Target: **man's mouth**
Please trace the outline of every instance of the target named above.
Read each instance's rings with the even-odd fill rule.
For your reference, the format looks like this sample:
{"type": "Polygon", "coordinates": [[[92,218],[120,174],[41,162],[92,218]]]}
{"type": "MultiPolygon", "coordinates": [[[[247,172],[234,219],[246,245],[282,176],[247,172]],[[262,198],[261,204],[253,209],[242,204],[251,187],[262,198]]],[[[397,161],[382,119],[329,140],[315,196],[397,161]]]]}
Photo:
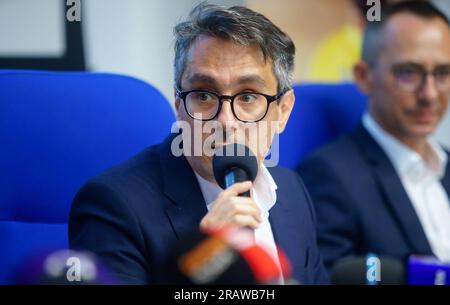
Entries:
{"type": "Polygon", "coordinates": [[[435,110],[431,109],[420,109],[418,110],[412,111],[411,114],[415,121],[419,123],[423,123],[424,124],[434,122],[437,114],[435,110]]]}

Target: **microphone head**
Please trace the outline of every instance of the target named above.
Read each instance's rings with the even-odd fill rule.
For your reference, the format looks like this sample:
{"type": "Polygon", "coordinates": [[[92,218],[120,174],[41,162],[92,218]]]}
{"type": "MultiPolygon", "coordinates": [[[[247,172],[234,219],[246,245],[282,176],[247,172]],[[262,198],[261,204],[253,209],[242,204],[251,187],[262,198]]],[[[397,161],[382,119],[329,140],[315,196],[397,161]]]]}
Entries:
{"type": "MultiPolygon", "coordinates": [[[[231,169],[236,168],[243,170],[247,176],[245,180],[249,180],[253,182],[256,178],[258,171],[258,163],[255,155],[247,146],[236,143],[225,145],[216,150],[212,163],[213,167],[214,176],[219,185],[224,189],[226,188],[225,183],[225,176],[231,169]]],[[[236,182],[242,182],[241,180],[236,182]]]]}
{"type": "Polygon", "coordinates": [[[25,285],[36,285],[40,284],[53,285],[104,285],[119,284],[119,282],[112,274],[99,260],[94,254],[90,253],[64,249],[58,250],[43,250],[35,254],[30,258],[25,260],[17,271],[14,280],[14,284],[25,285]]]}
{"type": "Polygon", "coordinates": [[[373,258],[365,257],[346,257],[336,262],[331,271],[331,282],[335,285],[368,285],[369,277],[375,269],[371,271],[371,267],[379,269],[375,271],[379,274],[379,282],[376,284],[385,285],[400,285],[405,284],[405,267],[403,262],[397,259],[386,257],[377,257],[375,262],[370,261],[373,258]]]}

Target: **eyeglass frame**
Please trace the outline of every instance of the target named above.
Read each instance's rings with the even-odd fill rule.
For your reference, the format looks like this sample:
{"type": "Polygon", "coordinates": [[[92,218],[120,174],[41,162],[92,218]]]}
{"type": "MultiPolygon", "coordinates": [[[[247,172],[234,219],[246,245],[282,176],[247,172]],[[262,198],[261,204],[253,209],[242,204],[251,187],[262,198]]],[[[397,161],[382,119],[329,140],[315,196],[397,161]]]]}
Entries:
{"type": "MultiPolygon", "coordinates": [[[[446,68],[450,70],[450,65],[444,65],[435,67],[432,71],[427,70],[422,65],[407,63],[402,64],[395,64],[390,67],[390,71],[395,78],[398,84],[405,90],[410,92],[414,92],[418,90],[423,87],[426,82],[429,75],[433,76],[435,82],[436,82],[436,76],[438,68],[446,68]],[[415,87],[411,89],[407,89],[399,78],[396,70],[402,68],[402,67],[409,66],[415,69],[420,73],[421,79],[419,83],[415,87]]],[[[440,92],[446,92],[446,90],[440,90],[438,83],[435,83],[436,88],[440,92]]],[[[448,76],[449,87],[446,89],[450,91],[450,73],[448,76]]]]}
{"type": "Polygon", "coordinates": [[[287,88],[274,95],[269,95],[258,92],[240,92],[234,95],[220,95],[215,92],[207,90],[199,89],[195,89],[186,91],[182,91],[178,88],[175,88],[176,92],[176,96],[180,98],[183,102],[186,113],[193,119],[203,121],[209,121],[213,120],[217,117],[221,110],[224,99],[230,100],[231,109],[233,114],[235,118],[241,122],[246,123],[256,123],[264,119],[268,112],[269,107],[272,102],[280,100],[291,88],[287,88]],[[234,108],[234,100],[236,97],[245,93],[252,94],[257,94],[265,97],[267,102],[266,109],[264,115],[260,119],[253,121],[247,121],[239,119],[236,114],[234,108]],[[196,118],[190,114],[187,108],[186,102],[186,98],[188,94],[194,92],[203,92],[214,95],[218,98],[219,104],[216,114],[212,118],[208,119],[202,119],[196,118]]]}

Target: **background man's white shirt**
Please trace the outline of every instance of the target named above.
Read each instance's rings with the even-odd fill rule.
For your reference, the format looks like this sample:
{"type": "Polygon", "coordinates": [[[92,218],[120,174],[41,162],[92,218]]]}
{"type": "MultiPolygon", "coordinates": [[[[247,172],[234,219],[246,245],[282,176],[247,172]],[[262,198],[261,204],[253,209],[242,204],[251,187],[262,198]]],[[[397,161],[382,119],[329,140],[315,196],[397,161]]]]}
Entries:
{"type": "Polygon", "coordinates": [[[427,160],[424,160],[418,153],[402,143],[390,134],[385,131],[367,112],[363,118],[363,124],[366,129],[375,140],[383,149],[392,163],[415,210],[433,252],[440,261],[450,261],[450,203],[449,198],[445,190],[440,181],[443,178],[448,160],[447,155],[440,145],[430,138],[428,140],[429,151],[427,160]]]}

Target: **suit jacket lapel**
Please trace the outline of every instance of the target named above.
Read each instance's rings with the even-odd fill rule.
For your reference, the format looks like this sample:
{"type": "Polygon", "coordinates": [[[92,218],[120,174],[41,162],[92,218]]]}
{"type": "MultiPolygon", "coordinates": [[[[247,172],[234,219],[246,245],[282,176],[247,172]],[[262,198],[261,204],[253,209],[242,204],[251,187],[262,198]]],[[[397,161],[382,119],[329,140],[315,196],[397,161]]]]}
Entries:
{"type": "MultiPolygon", "coordinates": [[[[301,274],[300,270],[305,259],[306,249],[302,247],[303,245],[298,236],[299,232],[299,227],[298,220],[295,216],[295,213],[290,212],[289,199],[282,190],[282,186],[279,181],[269,167],[269,171],[279,186],[277,192],[277,201],[270,211],[269,220],[276,245],[286,254],[292,264],[293,270],[293,274],[301,274]],[[300,242],[292,242],[296,240],[300,242]]],[[[307,232],[303,232],[303,234],[308,234],[307,232]]]]}
{"type": "Polygon", "coordinates": [[[160,160],[163,179],[163,188],[165,195],[171,200],[172,205],[168,206],[166,211],[177,237],[178,238],[197,229],[202,217],[207,213],[207,208],[196,177],[192,169],[184,156],[176,157],[171,153],[171,146],[172,140],[178,135],[174,134],[167,137],[160,147],[160,160]]]}
{"type": "Polygon", "coordinates": [[[297,257],[302,257],[303,253],[298,253],[298,244],[291,241],[295,240],[295,235],[298,230],[298,224],[293,220],[292,215],[290,215],[289,211],[285,204],[278,199],[277,202],[270,211],[269,221],[271,225],[272,230],[276,244],[285,252],[288,256],[292,260],[297,257]]]}
{"type": "Polygon", "coordinates": [[[399,226],[411,247],[413,252],[420,253],[431,254],[432,251],[417,215],[396,171],[385,153],[382,149],[370,135],[361,124],[353,134],[355,141],[373,168],[375,179],[386,201],[385,203],[399,223],[399,226]]]}

